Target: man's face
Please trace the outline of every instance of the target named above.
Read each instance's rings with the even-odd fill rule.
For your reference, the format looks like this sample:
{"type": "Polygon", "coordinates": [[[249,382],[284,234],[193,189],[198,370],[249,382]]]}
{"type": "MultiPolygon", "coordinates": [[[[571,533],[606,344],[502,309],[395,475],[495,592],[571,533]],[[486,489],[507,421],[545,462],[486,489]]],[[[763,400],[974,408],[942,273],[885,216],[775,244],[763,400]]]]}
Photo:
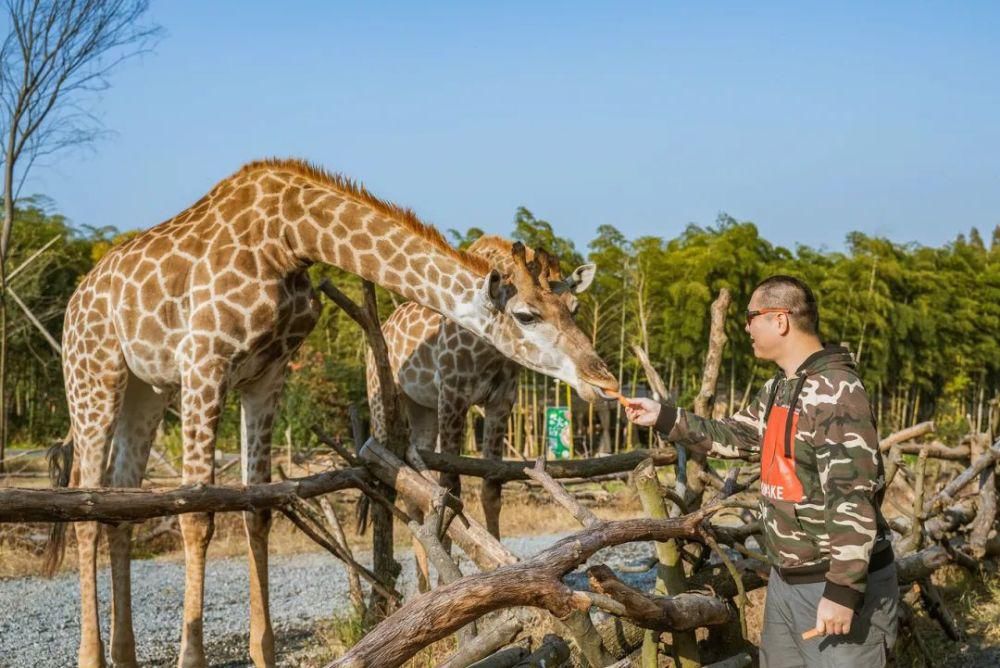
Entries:
{"type": "MultiPolygon", "coordinates": [[[[778,358],[778,354],[785,342],[789,324],[787,315],[783,313],[765,313],[754,316],[746,323],[745,330],[750,336],[754,354],[757,358],[769,361],[773,361],[778,358]]],[[[769,308],[775,308],[774,304],[765,303],[758,292],[754,292],[748,305],[747,310],[751,312],[769,308]]]]}

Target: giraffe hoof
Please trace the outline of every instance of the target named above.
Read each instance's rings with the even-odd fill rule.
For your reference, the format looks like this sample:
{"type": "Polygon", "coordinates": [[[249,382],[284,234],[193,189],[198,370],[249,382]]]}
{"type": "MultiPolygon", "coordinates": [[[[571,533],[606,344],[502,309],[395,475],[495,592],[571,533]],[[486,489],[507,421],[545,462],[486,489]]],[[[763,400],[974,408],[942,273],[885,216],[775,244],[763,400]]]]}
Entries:
{"type": "Polygon", "coordinates": [[[178,659],[178,668],[207,668],[207,663],[203,653],[189,651],[181,654],[178,659]]]}
{"type": "Polygon", "coordinates": [[[96,651],[91,649],[85,651],[82,647],[78,655],[78,664],[79,668],[106,668],[106,664],[103,649],[99,647],[96,651]]]}

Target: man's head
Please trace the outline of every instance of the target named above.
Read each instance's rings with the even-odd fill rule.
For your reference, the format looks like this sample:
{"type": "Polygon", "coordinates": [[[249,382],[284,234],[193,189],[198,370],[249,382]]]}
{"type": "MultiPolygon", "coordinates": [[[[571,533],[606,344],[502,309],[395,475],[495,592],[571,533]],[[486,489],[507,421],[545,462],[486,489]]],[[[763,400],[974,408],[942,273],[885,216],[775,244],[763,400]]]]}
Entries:
{"type": "Polygon", "coordinates": [[[775,275],[764,280],[755,287],[748,305],[746,331],[751,337],[754,353],[758,358],[776,361],[791,349],[804,345],[813,345],[819,341],[818,329],[819,317],[815,298],[809,287],[799,279],[785,275],[775,275]]]}

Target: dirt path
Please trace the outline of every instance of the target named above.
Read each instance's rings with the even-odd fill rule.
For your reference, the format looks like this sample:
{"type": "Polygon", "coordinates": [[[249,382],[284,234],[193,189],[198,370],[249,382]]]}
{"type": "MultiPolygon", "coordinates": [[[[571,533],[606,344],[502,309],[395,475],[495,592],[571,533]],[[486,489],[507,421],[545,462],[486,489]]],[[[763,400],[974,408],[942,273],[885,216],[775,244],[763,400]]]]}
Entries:
{"type": "MultiPolygon", "coordinates": [[[[0,667],[74,666],[79,633],[77,573],[67,572],[51,580],[32,577],[0,580],[0,667]]],[[[302,651],[307,651],[316,622],[346,614],[349,609],[345,572],[341,564],[325,553],[272,556],[270,571],[271,612],[282,665],[300,665],[302,651]]],[[[179,645],[183,591],[183,564],[174,560],[133,561],[133,607],[138,656],[141,665],[174,666],[179,645]]],[[[248,609],[248,579],[246,561],[242,557],[210,560],[206,573],[205,635],[210,663],[215,666],[250,666],[247,659],[248,609]]],[[[523,556],[534,554],[559,538],[561,534],[504,539],[506,544],[516,553],[523,556]]],[[[617,548],[601,558],[611,565],[635,561],[653,552],[649,544],[633,544],[617,548]]],[[[102,637],[108,641],[107,615],[111,572],[103,568],[99,573],[99,591],[103,613],[102,637]]],[[[404,567],[398,587],[406,596],[414,591],[413,561],[405,552],[399,557],[404,567]]],[[[585,587],[585,577],[572,575],[575,586],[585,587]]],[[[370,565],[370,554],[358,557],[370,565]]],[[[473,568],[466,563],[462,569],[469,573],[473,568]]]]}

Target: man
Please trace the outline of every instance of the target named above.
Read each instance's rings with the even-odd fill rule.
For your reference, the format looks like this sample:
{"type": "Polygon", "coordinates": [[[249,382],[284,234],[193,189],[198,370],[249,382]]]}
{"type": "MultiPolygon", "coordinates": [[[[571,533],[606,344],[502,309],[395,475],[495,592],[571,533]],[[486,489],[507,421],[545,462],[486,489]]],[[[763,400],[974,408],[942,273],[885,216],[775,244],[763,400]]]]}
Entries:
{"type": "Polygon", "coordinates": [[[756,358],[775,362],[780,369],[774,378],[766,383],[748,407],[728,419],[712,420],[644,398],[629,399],[628,418],[639,425],[654,427],[668,439],[721,456],[761,455],[761,508],[765,547],[771,564],[761,648],[761,665],[767,668],[802,666],[883,666],[896,640],[898,587],[889,530],[881,512],[884,477],[874,417],[850,353],[841,346],[823,346],[818,335],[819,318],[814,294],[801,280],[778,274],[756,286],[746,312],[746,326],[756,358]],[[805,641],[801,634],[814,628],[820,636],[805,641]]]}

